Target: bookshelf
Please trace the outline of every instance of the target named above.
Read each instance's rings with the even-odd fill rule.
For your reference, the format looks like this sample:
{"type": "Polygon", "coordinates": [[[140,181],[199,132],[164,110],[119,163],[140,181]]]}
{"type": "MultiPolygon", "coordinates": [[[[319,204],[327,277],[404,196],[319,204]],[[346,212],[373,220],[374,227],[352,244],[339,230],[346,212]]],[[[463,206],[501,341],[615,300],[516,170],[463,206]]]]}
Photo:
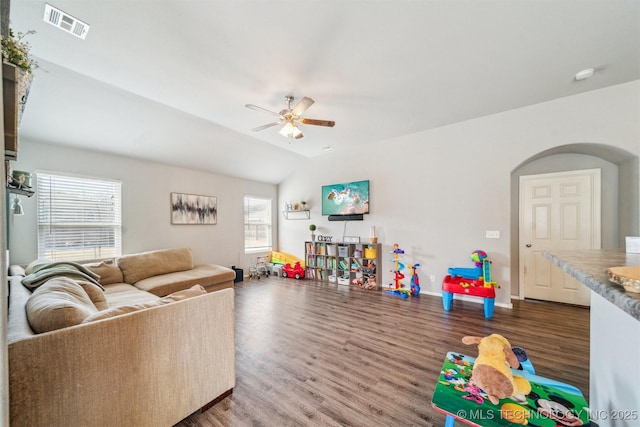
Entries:
{"type": "Polygon", "coordinates": [[[382,278],[380,273],[381,263],[381,244],[313,242],[308,240],[305,244],[305,277],[309,279],[351,286],[361,286],[369,289],[382,290],[381,282],[382,278]]]}

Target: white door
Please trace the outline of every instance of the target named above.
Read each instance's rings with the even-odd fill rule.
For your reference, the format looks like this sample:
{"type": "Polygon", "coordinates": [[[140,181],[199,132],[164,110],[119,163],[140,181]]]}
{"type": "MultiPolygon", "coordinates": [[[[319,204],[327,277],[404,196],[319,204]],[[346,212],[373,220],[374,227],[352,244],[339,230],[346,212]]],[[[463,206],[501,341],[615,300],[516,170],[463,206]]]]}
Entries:
{"type": "Polygon", "coordinates": [[[578,282],[542,256],[542,251],[565,250],[594,249],[600,248],[600,169],[575,171],[525,176],[520,177],[520,233],[519,238],[520,252],[520,295],[530,298],[582,305],[590,305],[590,289],[578,282]]]}

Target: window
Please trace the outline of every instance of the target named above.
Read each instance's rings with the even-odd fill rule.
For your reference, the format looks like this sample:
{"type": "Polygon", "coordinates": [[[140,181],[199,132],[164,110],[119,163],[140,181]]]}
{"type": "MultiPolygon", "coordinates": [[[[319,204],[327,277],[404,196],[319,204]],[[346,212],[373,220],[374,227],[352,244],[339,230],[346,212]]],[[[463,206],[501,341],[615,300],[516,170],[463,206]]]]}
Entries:
{"type": "Polygon", "coordinates": [[[272,247],[271,231],[272,225],[272,203],[271,199],[248,196],[244,197],[244,229],[245,253],[254,252],[271,251],[272,247]]]}
{"type": "Polygon", "coordinates": [[[121,256],[121,185],[119,181],[60,175],[38,172],[37,176],[38,236],[38,258],[56,261],[76,261],[121,256]]]}

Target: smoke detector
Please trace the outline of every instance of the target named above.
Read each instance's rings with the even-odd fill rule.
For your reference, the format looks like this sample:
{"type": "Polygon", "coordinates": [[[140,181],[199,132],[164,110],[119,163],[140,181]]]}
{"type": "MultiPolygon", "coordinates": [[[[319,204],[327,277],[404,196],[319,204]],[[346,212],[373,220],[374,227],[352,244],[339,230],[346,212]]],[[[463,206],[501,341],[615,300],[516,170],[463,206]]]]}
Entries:
{"type": "Polygon", "coordinates": [[[587,79],[593,76],[594,72],[594,68],[589,68],[591,69],[586,69],[579,72],[575,74],[575,80],[578,81],[587,79]]]}
{"type": "Polygon", "coordinates": [[[46,3],[43,20],[48,23],[84,40],[91,26],[64,12],[46,3]]]}

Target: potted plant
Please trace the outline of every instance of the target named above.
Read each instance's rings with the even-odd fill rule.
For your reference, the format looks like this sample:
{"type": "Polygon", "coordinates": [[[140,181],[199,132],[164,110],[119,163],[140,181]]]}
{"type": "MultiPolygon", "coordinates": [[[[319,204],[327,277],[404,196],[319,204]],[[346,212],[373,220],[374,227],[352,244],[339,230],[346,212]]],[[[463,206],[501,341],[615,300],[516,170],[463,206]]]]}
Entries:
{"type": "Polygon", "coordinates": [[[315,235],[314,231],[316,230],[316,226],[315,224],[311,224],[309,225],[309,229],[311,232],[311,240],[314,241],[315,241],[315,235]]]}
{"type": "Polygon", "coordinates": [[[33,76],[33,71],[39,67],[39,64],[34,60],[30,54],[31,45],[22,39],[27,36],[36,33],[32,30],[25,33],[18,32],[16,36],[10,27],[7,36],[2,36],[2,42],[1,40],[3,66],[16,67],[17,76],[16,80],[18,87],[18,97],[20,105],[18,111],[18,124],[20,123],[21,117],[25,106],[33,76]]]}
{"type": "Polygon", "coordinates": [[[307,202],[303,200],[303,201],[300,202],[301,206],[302,211],[303,210],[307,210],[307,205],[306,207],[307,202]]]}
{"type": "Polygon", "coordinates": [[[25,33],[18,32],[16,36],[11,28],[10,28],[7,36],[2,36],[2,56],[3,62],[13,64],[26,72],[30,73],[38,68],[38,63],[34,61],[29,52],[30,52],[31,47],[29,43],[23,40],[24,37],[36,33],[32,30],[25,33]]]}

